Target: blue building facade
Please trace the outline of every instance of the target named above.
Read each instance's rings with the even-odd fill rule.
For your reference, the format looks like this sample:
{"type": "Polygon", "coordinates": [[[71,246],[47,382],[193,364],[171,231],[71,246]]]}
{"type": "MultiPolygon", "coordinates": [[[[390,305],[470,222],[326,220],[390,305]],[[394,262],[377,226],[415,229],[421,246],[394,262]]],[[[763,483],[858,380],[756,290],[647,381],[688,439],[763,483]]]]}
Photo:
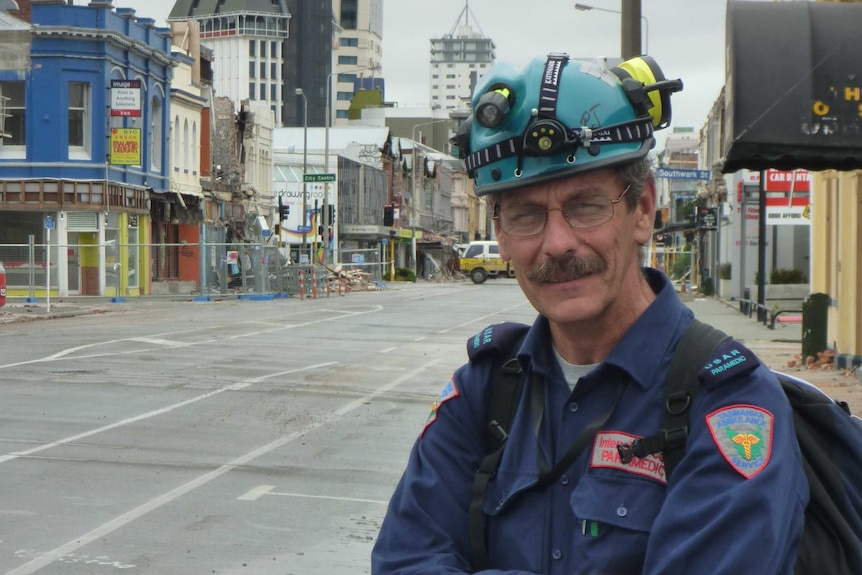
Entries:
{"type": "MultiPolygon", "coordinates": [[[[155,20],[136,16],[133,9],[112,8],[110,2],[92,2],[87,6],[74,6],[58,0],[34,0],[29,24],[4,13],[0,19],[0,44],[21,46],[20,53],[0,59],[0,98],[3,137],[0,141],[0,244],[38,245],[36,270],[45,280],[36,282],[58,295],[110,295],[150,293],[150,249],[152,224],[170,195],[169,117],[172,69],[177,63],[171,55],[170,29],[155,27],[155,20]]],[[[3,255],[11,293],[17,285],[27,285],[34,272],[23,253],[3,255]]]]}

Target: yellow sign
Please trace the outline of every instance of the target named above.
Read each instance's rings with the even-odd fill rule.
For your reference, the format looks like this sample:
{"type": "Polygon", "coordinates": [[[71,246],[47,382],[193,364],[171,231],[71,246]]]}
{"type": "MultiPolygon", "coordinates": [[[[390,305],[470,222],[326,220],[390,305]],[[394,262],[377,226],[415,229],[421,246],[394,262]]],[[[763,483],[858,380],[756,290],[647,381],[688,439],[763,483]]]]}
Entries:
{"type": "Polygon", "coordinates": [[[807,204],[804,208],[802,213],[802,217],[809,219],[810,219],[811,215],[811,208],[810,204],[807,204]]]}
{"type": "Polygon", "coordinates": [[[141,129],[135,128],[111,128],[111,165],[124,165],[141,166],[141,129]]]}

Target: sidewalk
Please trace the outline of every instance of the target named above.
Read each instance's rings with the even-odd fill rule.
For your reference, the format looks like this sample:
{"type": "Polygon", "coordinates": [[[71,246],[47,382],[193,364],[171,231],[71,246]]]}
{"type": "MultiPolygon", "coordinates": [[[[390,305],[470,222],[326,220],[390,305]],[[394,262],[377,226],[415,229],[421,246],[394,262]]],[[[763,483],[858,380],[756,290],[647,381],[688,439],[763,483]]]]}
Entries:
{"type": "Polygon", "coordinates": [[[709,323],[741,341],[758,356],[763,363],[773,369],[810,382],[835,399],[848,402],[854,414],[862,414],[862,384],[857,373],[845,370],[839,371],[829,368],[807,369],[799,366],[801,362],[801,340],[802,330],[801,323],[779,323],[773,331],[757,320],[739,312],[738,308],[730,303],[714,298],[681,297],[699,320],[709,323]]]}

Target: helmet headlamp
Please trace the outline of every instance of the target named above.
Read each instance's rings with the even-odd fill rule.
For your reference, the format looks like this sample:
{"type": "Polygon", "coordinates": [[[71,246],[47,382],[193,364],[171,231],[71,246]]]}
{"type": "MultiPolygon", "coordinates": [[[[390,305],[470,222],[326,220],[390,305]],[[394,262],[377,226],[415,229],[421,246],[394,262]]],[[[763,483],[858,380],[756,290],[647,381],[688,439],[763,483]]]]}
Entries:
{"type": "Polygon", "coordinates": [[[524,135],[524,148],[526,152],[536,156],[550,155],[558,153],[568,140],[566,127],[558,121],[550,119],[542,119],[529,126],[524,135]]]}
{"type": "Polygon", "coordinates": [[[486,128],[492,128],[498,126],[503,120],[510,107],[510,98],[512,94],[511,90],[504,86],[502,87],[497,87],[485,93],[480,97],[475,110],[475,118],[478,124],[486,128]]]}

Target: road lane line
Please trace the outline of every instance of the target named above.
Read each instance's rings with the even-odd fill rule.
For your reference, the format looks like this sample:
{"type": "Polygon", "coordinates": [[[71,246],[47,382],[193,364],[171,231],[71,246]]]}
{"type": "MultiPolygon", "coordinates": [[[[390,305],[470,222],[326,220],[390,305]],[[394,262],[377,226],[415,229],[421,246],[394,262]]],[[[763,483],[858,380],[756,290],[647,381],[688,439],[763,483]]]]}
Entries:
{"type": "Polygon", "coordinates": [[[98,428],[59,440],[44,444],[25,451],[14,452],[0,457],[0,463],[32,455],[51,448],[72,443],[91,436],[113,429],[161,415],[222,393],[226,391],[236,391],[266,380],[275,377],[336,365],[338,362],[327,362],[295,369],[278,372],[239,382],[233,383],[207,393],[166,407],[129,418],[98,428]]]}
{"type": "Polygon", "coordinates": [[[477,317],[473,319],[446,329],[435,332],[438,334],[444,334],[475,323],[484,320],[486,321],[490,318],[530,303],[526,300],[522,302],[496,311],[486,315],[477,317]]]}
{"type": "MultiPolygon", "coordinates": [[[[39,363],[58,361],[62,359],[75,360],[142,353],[153,351],[163,347],[146,348],[122,351],[113,351],[75,356],[70,357],[72,353],[86,349],[123,342],[135,341],[140,342],[147,339],[160,339],[159,336],[198,332],[202,329],[192,329],[145,336],[136,336],[86,344],[65,349],[45,357],[8,364],[0,364],[0,370],[15,367],[39,363]]],[[[176,342],[171,346],[175,348],[209,345],[219,341],[227,341],[242,338],[259,336],[274,332],[306,327],[313,325],[381,311],[384,310],[383,306],[375,305],[364,311],[341,310],[341,315],[337,315],[327,318],[319,318],[300,323],[292,323],[266,330],[262,330],[240,334],[235,334],[221,338],[214,338],[184,343],[176,342]]]]}
{"type": "Polygon", "coordinates": [[[6,575],[29,575],[53,563],[63,557],[101,538],[105,537],[114,531],[196,489],[205,485],[221,476],[293,441],[300,438],[317,429],[330,424],[340,419],[345,415],[403,382],[414,377],[441,360],[432,360],[388,384],[384,385],[361,399],[348,404],[316,422],[312,422],[301,429],[241,456],[222,466],[172,490],[78,537],[13,570],[7,572],[6,575]]]}

